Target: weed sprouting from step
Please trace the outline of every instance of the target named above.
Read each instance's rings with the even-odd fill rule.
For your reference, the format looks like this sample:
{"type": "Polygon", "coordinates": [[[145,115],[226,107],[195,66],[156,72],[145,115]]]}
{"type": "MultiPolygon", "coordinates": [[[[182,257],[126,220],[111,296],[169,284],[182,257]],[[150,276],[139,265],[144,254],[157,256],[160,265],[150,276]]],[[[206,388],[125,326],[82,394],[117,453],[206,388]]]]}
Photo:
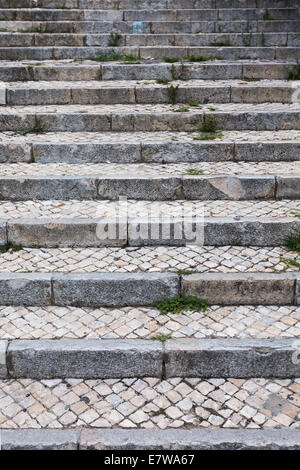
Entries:
{"type": "Polygon", "coordinates": [[[167,88],[167,91],[170,103],[174,104],[172,105],[176,104],[178,96],[179,91],[179,87],[178,85],[174,86],[172,85],[167,88]]]}
{"type": "Polygon", "coordinates": [[[57,9],[66,9],[66,4],[64,3],[65,4],[55,6],[54,8],[57,9]]]}
{"type": "Polygon", "coordinates": [[[288,79],[291,80],[300,80],[300,64],[299,62],[296,66],[291,69],[288,69],[287,71],[288,75],[288,79]]]}
{"type": "Polygon", "coordinates": [[[32,134],[43,134],[46,132],[45,125],[40,118],[35,117],[34,127],[33,125],[33,127],[18,131],[16,133],[25,136],[23,135],[32,134]]]}
{"type": "Polygon", "coordinates": [[[199,107],[199,103],[195,101],[191,100],[186,102],[188,103],[187,104],[192,107],[199,107]]]}
{"type": "Polygon", "coordinates": [[[163,60],[167,63],[174,63],[179,62],[179,59],[177,58],[163,57],[163,60]]]}
{"type": "Polygon", "coordinates": [[[300,226],[289,235],[285,238],[284,243],[285,247],[289,250],[287,251],[292,251],[300,253],[300,226]]]}
{"type": "Polygon", "coordinates": [[[168,341],[166,340],[172,339],[172,335],[169,333],[167,334],[162,333],[155,335],[150,338],[153,340],[157,340],[163,342],[168,341]]]}
{"type": "Polygon", "coordinates": [[[174,112],[181,112],[179,113],[185,112],[189,112],[189,108],[186,106],[182,106],[174,110],[174,112]]]}
{"type": "Polygon", "coordinates": [[[176,314],[187,311],[193,311],[204,312],[208,310],[207,301],[199,298],[195,296],[174,296],[176,297],[166,299],[162,301],[158,302],[154,302],[153,304],[160,312],[160,314],[164,315],[169,313],[176,314]]]}
{"type": "Polygon", "coordinates": [[[31,33],[44,34],[48,34],[55,33],[55,31],[51,30],[46,27],[43,27],[41,24],[40,26],[32,27],[25,29],[20,30],[19,32],[24,33],[31,33]]]}
{"type": "Polygon", "coordinates": [[[179,275],[190,275],[200,273],[199,271],[195,270],[179,269],[177,269],[177,270],[173,272],[179,275]]]}
{"type": "Polygon", "coordinates": [[[120,44],[122,37],[122,35],[118,33],[115,33],[111,32],[108,41],[108,46],[111,47],[118,47],[120,44]]]}
{"type": "Polygon", "coordinates": [[[262,19],[264,20],[262,21],[272,21],[273,19],[273,18],[269,13],[267,10],[263,15],[262,19]]]}
{"type": "MultiPolygon", "coordinates": [[[[136,63],[140,63],[139,61],[139,57],[132,55],[128,55],[117,52],[113,50],[112,52],[105,54],[101,54],[96,56],[88,57],[86,60],[89,60],[99,62],[120,61],[124,61],[127,63],[131,63],[135,62],[136,63]]],[[[80,60],[84,60],[86,59],[78,59],[80,60]]]]}
{"type": "Polygon", "coordinates": [[[7,29],[3,28],[4,29],[0,29],[0,32],[7,32],[7,29]]]}
{"type": "Polygon", "coordinates": [[[171,81],[170,79],[163,77],[162,78],[158,78],[156,81],[157,84],[166,85],[170,83],[171,81]]]}
{"type": "Polygon", "coordinates": [[[181,62],[180,66],[179,67],[172,64],[171,69],[172,80],[177,80],[186,81],[187,79],[186,75],[185,64],[181,62]]]}
{"type": "Polygon", "coordinates": [[[186,170],[185,173],[191,175],[202,175],[204,172],[204,170],[192,168],[190,168],[186,170]]]}
{"type": "Polygon", "coordinates": [[[280,257],[280,262],[287,264],[287,265],[295,267],[299,269],[300,271],[300,262],[296,260],[298,259],[292,258],[288,258],[280,257]]]}
{"type": "Polygon", "coordinates": [[[198,129],[200,133],[198,137],[194,137],[194,140],[214,140],[223,136],[222,132],[218,129],[217,125],[217,121],[215,117],[216,116],[209,115],[208,116],[204,116],[204,120],[202,124],[200,125],[198,129]]]}
{"type": "Polygon", "coordinates": [[[0,253],[3,253],[10,252],[10,253],[19,251],[23,249],[22,245],[18,244],[14,244],[13,242],[8,242],[4,245],[1,245],[0,248],[0,253]]]}

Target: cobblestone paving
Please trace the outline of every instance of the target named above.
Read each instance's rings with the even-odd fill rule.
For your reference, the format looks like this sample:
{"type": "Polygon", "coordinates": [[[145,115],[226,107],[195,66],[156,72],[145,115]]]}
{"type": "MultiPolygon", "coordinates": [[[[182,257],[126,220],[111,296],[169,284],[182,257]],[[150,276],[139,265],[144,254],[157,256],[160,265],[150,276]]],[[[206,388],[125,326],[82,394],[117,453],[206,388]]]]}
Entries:
{"type": "MultiPolygon", "coordinates": [[[[36,106],[32,105],[24,106],[18,106],[1,108],[1,115],[21,113],[77,113],[77,112],[90,114],[103,113],[156,113],[173,112],[178,108],[178,104],[174,105],[166,104],[125,104],[109,105],[97,104],[95,105],[52,105],[36,106]]],[[[225,112],[256,112],[276,111],[283,112],[300,110],[300,103],[295,103],[286,104],[278,103],[247,104],[234,103],[201,105],[200,109],[196,107],[190,107],[188,112],[183,114],[201,114],[205,112],[213,113],[214,111],[225,112]]]]}
{"type": "Polygon", "coordinates": [[[115,217],[118,212],[124,216],[128,213],[128,217],[149,217],[152,213],[152,217],[164,216],[183,217],[192,215],[202,217],[248,217],[262,218],[269,217],[292,217],[293,213],[299,213],[300,209],[300,200],[260,201],[182,201],[160,202],[128,200],[127,208],[118,202],[105,200],[101,201],[87,201],[71,200],[67,201],[55,200],[48,200],[44,201],[28,201],[14,202],[10,201],[0,202],[0,217],[4,219],[21,218],[45,217],[53,219],[66,218],[86,218],[95,219],[103,217],[115,217]]]}
{"type": "Polygon", "coordinates": [[[206,312],[188,312],[184,314],[168,315],[162,315],[155,308],[144,308],[128,307],[116,309],[102,308],[97,309],[70,307],[43,307],[1,306],[0,311],[0,339],[16,339],[103,338],[113,338],[150,339],[158,334],[169,334],[174,338],[192,337],[197,338],[288,338],[300,338],[300,307],[288,306],[249,306],[227,307],[213,306],[206,312]]]}
{"type": "MultiPolygon", "coordinates": [[[[51,132],[43,134],[29,134],[24,136],[18,135],[10,130],[5,132],[0,132],[0,142],[15,144],[35,142],[59,142],[64,143],[68,142],[72,143],[79,142],[110,142],[147,143],[160,142],[179,141],[177,142],[193,141],[193,138],[199,135],[197,132],[170,132],[172,131],[158,132],[103,132],[99,133],[93,132],[51,132]]],[[[276,131],[222,131],[223,136],[215,141],[224,141],[228,142],[241,141],[248,141],[252,142],[261,141],[300,141],[300,130],[280,130],[276,131]]]]}
{"type": "MultiPolygon", "coordinates": [[[[166,85],[157,84],[155,80],[118,80],[102,81],[91,80],[89,81],[38,81],[16,82],[11,82],[5,83],[5,88],[23,88],[46,89],[54,89],[61,88],[65,89],[72,88],[82,88],[86,89],[93,88],[121,88],[136,87],[134,86],[145,88],[146,85],[152,88],[166,88],[166,85]]],[[[264,86],[269,88],[272,87],[282,87],[295,88],[297,81],[279,80],[260,80],[256,82],[248,82],[241,79],[237,80],[209,80],[191,79],[187,81],[177,80],[172,80],[172,84],[175,85],[179,84],[181,88],[202,87],[210,87],[214,88],[220,86],[227,87],[244,85],[250,87],[259,87],[264,86]]]]}
{"type": "Polygon", "coordinates": [[[138,247],[116,248],[112,247],[94,248],[45,248],[39,249],[25,248],[19,251],[0,253],[0,272],[117,272],[161,272],[183,270],[195,270],[199,272],[264,272],[299,271],[299,267],[293,265],[288,261],[293,260],[300,264],[300,254],[286,251],[283,247],[260,247],[226,246],[219,247],[205,246],[195,246],[175,247],[138,247]]]}
{"type": "Polygon", "coordinates": [[[211,379],[207,380],[174,378],[162,381],[156,378],[108,380],[88,380],[84,381],[79,379],[34,381],[29,379],[0,381],[0,428],[42,428],[85,427],[158,428],[163,429],[168,427],[179,428],[185,427],[218,428],[254,428],[283,427],[300,428],[300,379],[271,380],[259,379],[244,380],[232,379],[211,379]]]}
{"type": "Polygon", "coordinates": [[[0,164],[0,176],[9,176],[14,177],[25,176],[32,177],[55,176],[91,176],[100,178],[106,175],[114,177],[124,177],[124,174],[131,177],[142,176],[160,176],[164,175],[173,176],[188,176],[187,170],[192,168],[202,171],[204,175],[216,174],[225,175],[223,174],[236,175],[240,174],[245,175],[265,174],[282,176],[288,174],[295,175],[300,173],[300,162],[259,162],[219,162],[215,163],[205,162],[199,163],[159,164],[148,164],[142,163],[132,164],[112,163],[94,164],[92,163],[80,164],[50,163],[46,165],[37,163],[27,164],[0,164]]]}

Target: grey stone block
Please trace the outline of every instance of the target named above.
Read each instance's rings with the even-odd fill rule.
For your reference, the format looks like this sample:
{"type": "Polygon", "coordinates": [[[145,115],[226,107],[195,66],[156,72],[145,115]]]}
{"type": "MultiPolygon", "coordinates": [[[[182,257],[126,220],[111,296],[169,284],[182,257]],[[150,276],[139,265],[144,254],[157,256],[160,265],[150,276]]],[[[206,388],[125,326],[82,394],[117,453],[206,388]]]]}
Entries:
{"type": "Polygon", "coordinates": [[[0,245],[5,245],[7,242],[7,221],[3,219],[2,221],[0,218],[0,245]]]}
{"type": "Polygon", "coordinates": [[[169,142],[165,143],[161,142],[152,143],[147,141],[142,144],[142,161],[148,163],[161,163],[194,162],[209,161],[213,162],[222,161],[229,161],[233,160],[233,156],[234,144],[227,142],[215,142],[211,143],[203,142],[169,142]]]}
{"type": "Polygon", "coordinates": [[[0,431],[1,447],[2,450],[77,450],[80,438],[80,431],[64,429],[14,429],[12,430],[4,429],[0,431]]]}
{"type": "Polygon", "coordinates": [[[43,81],[73,81],[96,80],[101,80],[101,65],[90,65],[86,66],[80,65],[74,66],[67,64],[64,66],[59,65],[55,66],[31,66],[30,71],[32,74],[34,80],[38,81],[42,80],[43,81]]]}
{"type": "Polygon", "coordinates": [[[249,64],[245,63],[243,66],[243,78],[246,79],[287,79],[287,68],[288,68],[286,63],[265,63],[257,64],[253,63],[249,64]]]}
{"type": "Polygon", "coordinates": [[[45,89],[15,88],[7,89],[7,105],[13,106],[16,105],[45,105],[50,104],[66,105],[71,103],[71,90],[65,89],[45,89]]]}
{"type": "Polygon", "coordinates": [[[294,339],[205,339],[192,339],[182,338],[180,339],[168,340],[165,344],[165,365],[166,377],[206,377],[227,378],[231,377],[240,378],[247,378],[262,377],[266,378],[275,376],[279,378],[298,377],[300,370],[300,364],[293,360],[294,355],[297,350],[294,339]]]}
{"type": "Polygon", "coordinates": [[[153,302],[178,295],[179,291],[179,276],[169,273],[91,273],[89,274],[57,274],[54,278],[53,285],[54,301],[54,305],[92,306],[96,307],[105,306],[152,305],[153,302]]]}
{"type": "Polygon", "coordinates": [[[54,378],[64,378],[69,377],[86,379],[97,378],[157,377],[162,377],[162,365],[163,347],[161,342],[157,341],[130,339],[118,340],[100,339],[68,340],[63,340],[18,340],[11,342],[8,349],[7,358],[8,369],[11,377],[22,377],[39,379],[54,378]]]}
{"type": "Polygon", "coordinates": [[[193,295],[207,300],[208,304],[229,305],[290,305],[294,304],[294,297],[296,278],[294,273],[286,273],[282,274],[276,273],[219,273],[207,272],[209,273],[195,274],[182,277],[181,286],[183,295],[193,295]]]}
{"type": "Polygon", "coordinates": [[[97,186],[96,179],[88,177],[83,178],[79,176],[64,176],[60,177],[50,176],[48,177],[19,177],[21,178],[8,177],[0,178],[0,200],[28,200],[32,199],[41,200],[58,200],[81,199],[97,199],[97,186]]]}
{"type": "Polygon", "coordinates": [[[42,273],[0,273],[0,305],[49,305],[51,302],[51,275],[42,273]]]}
{"type": "MultiPolygon", "coordinates": [[[[184,72],[186,77],[190,79],[202,79],[209,80],[207,79],[215,80],[219,79],[223,80],[228,79],[238,79],[242,78],[242,71],[243,67],[242,64],[226,63],[227,64],[217,63],[196,63],[190,64],[188,63],[184,65],[184,72]]],[[[175,71],[180,72],[180,66],[175,64],[175,71]]]]}
{"type": "MultiPolygon", "coordinates": [[[[7,378],[8,374],[6,362],[6,353],[8,345],[8,341],[0,339],[0,378],[7,378]]],[[[0,446],[1,444],[1,435],[0,437],[0,446]]]]}
{"type": "Polygon", "coordinates": [[[272,103],[291,103],[292,92],[295,91],[291,87],[283,86],[259,86],[255,85],[251,86],[250,84],[246,86],[237,85],[231,87],[231,101],[234,103],[254,103],[252,104],[269,102],[272,103]]]}
{"type": "MultiPolygon", "coordinates": [[[[153,176],[140,176],[136,177],[130,176],[119,177],[117,178],[112,176],[99,179],[98,184],[98,195],[101,199],[118,200],[120,196],[125,196],[130,199],[147,200],[173,200],[182,198],[181,183],[181,178],[153,176]]],[[[0,181],[0,190],[1,188],[1,179],[0,181]]]]}
{"type": "Polygon", "coordinates": [[[105,227],[110,223],[115,224],[115,219],[102,217],[104,218],[86,219],[82,218],[72,219],[67,219],[61,218],[57,220],[53,219],[17,219],[9,221],[7,226],[8,240],[14,243],[19,244],[25,247],[63,247],[78,246],[82,247],[119,246],[123,246],[127,241],[127,232],[120,221],[121,235],[119,236],[113,232],[108,232],[105,238],[100,238],[98,233],[102,233],[101,230],[105,231],[105,227]]]}
{"type": "Polygon", "coordinates": [[[102,80],[141,80],[143,79],[154,80],[161,77],[165,77],[171,79],[171,68],[169,64],[156,64],[154,68],[152,64],[134,64],[129,66],[124,64],[102,64],[102,80]]]}
{"type": "Polygon", "coordinates": [[[139,142],[133,143],[110,143],[106,142],[96,143],[60,143],[33,143],[33,158],[35,162],[44,163],[104,163],[108,162],[117,163],[133,163],[141,161],[141,147],[139,142]]]}
{"type": "Polygon", "coordinates": [[[276,177],[277,183],[276,194],[276,198],[281,199],[299,199],[300,197],[300,173],[299,175],[291,176],[280,176],[276,177]]]}
{"type": "Polygon", "coordinates": [[[230,199],[234,200],[269,199],[275,197],[275,178],[272,176],[261,176],[263,175],[247,176],[240,175],[236,176],[184,176],[182,180],[183,182],[183,192],[184,198],[197,200],[230,199]]]}
{"type": "Polygon", "coordinates": [[[31,159],[31,145],[24,143],[20,144],[4,143],[0,143],[0,163],[30,163],[31,159]]]}
{"type": "Polygon", "coordinates": [[[285,142],[275,141],[273,142],[235,142],[235,160],[240,161],[287,161],[298,161],[300,152],[300,142],[285,142]]]}
{"type": "Polygon", "coordinates": [[[80,446],[80,450],[119,450],[123,451],[134,450],[247,450],[300,450],[300,433],[299,429],[284,428],[276,429],[271,429],[265,428],[260,430],[254,429],[167,429],[161,430],[153,429],[149,430],[143,429],[84,429],[81,433],[80,446]]]}
{"type": "Polygon", "coordinates": [[[210,245],[223,246],[227,245],[248,246],[282,246],[285,238],[298,227],[298,222],[293,218],[278,218],[274,217],[264,218],[229,218],[208,218],[205,218],[205,235],[204,239],[205,245],[210,245]]]}

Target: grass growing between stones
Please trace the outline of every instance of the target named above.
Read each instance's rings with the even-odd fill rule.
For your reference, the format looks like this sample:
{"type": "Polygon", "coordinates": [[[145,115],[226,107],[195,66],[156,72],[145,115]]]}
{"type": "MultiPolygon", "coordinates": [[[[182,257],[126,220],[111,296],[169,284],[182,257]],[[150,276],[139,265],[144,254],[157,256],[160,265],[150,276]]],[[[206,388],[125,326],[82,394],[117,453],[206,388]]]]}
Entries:
{"type": "Polygon", "coordinates": [[[174,63],[179,62],[179,59],[177,58],[163,57],[163,60],[167,63],[174,63]]]}
{"type": "Polygon", "coordinates": [[[179,113],[184,112],[188,112],[189,110],[190,109],[186,106],[182,106],[174,110],[174,112],[181,112],[179,113]]]}
{"type": "Polygon", "coordinates": [[[167,91],[170,103],[174,104],[172,105],[176,104],[178,97],[179,89],[179,85],[174,86],[172,85],[167,88],[167,91]]]}
{"type": "Polygon", "coordinates": [[[209,115],[208,116],[204,116],[204,121],[200,126],[198,130],[199,130],[200,134],[198,137],[194,137],[194,140],[214,140],[223,136],[222,132],[218,129],[217,125],[217,121],[215,117],[216,116],[209,115]]]}
{"type": "Polygon", "coordinates": [[[292,251],[300,253],[300,225],[297,230],[296,230],[286,237],[285,242],[285,247],[290,251],[292,251]]]}
{"type": "Polygon", "coordinates": [[[186,57],[183,59],[189,62],[204,62],[214,60],[220,60],[220,58],[216,56],[199,56],[191,55],[186,57]]]}
{"type": "Polygon", "coordinates": [[[195,270],[180,269],[176,269],[178,270],[174,271],[176,274],[181,275],[190,275],[200,273],[199,271],[195,270]]]}
{"type": "Polygon", "coordinates": [[[292,266],[297,268],[300,269],[300,263],[294,258],[288,258],[280,257],[280,262],[287,264],[288,266],[292,266]]]}
{"type": "Polygon", "coordinates": [[[45,125],[40,118],[35,117],[35,122],[33,127],[18,131],[16,133],[24,136],[28,134],[42,134],[46,133],[45,125]]]}
{"type": "Polygon", "coordinates": [[[132,55],[128,55],[124,54],[114,51],[111,52],[106,54],[101,54],[97,56],[88,57],[87,59],[75,59],[78,61],[89,60],[99,62],[119,61],[123,61],[127,64],[134,63],[140,63],[139,58],[139,57],[132,55]]]}
{"type": "Polygon", "coordinates": [[[164,77],[160,78],[159,77],[156,81],[157,84],[166,85],[170,83],[171,81],[172,80],[164,77]]]}
{"type": "Polygon", "coordinates": [[[118,33],[115,33],[111,32],[108,40],[108,44],[106,44],[110,47],[118,47],[120,44],[122,37],[122,35],[118,33]]]}
{"type": "Polygon", "coordinates": [[[7,242],[5,245],[1,245],[0,248],[0,253],[3,253],[10,252],[10,253],[19,251],[23,249],[22,245],[18,245],[11,242],[7,242]]]}
{"type": "Polygon", "coordinates": [[[153,340],[157,340],[163,342],[164,342],[172,338],[172,336],[169,332],[168,334],[161,333],[156,335],[155,335],[150,338],[153,340]]]}
{"type": "Polygon", "coordinates": [[[200,311],[204,312],[208,310],[207,301],[199,298],[195,296],[174,296],[176,297],[166,299],[162,301],[158,302],[154,302],[153,304],[160,312],[160,314],[164,315],[169,313],[176,314],[187,311],[196,311],[200,312],[200,311]]]}
{"type": "Polygon", "coordinates": [[[287,74],[288,72],[288,79],[291,80],[300,80],[300,63],[299,63],[292,69],[288,69],[287,74]]]}
{"type": "Polygon", "coordinates": [[[31,33],[44,34],[48,34],[55,33],[54,31],[40,25],[41,26],[31,27],[27,29],[20,30],[19,32],[24,33],[31,33]]]}
{"type": "Polygon", "coordinates": [[[202,175],[204,172],[204,170],[192,168],[190,168],[186,170],[185,173],[189,175],[202,175]]]}

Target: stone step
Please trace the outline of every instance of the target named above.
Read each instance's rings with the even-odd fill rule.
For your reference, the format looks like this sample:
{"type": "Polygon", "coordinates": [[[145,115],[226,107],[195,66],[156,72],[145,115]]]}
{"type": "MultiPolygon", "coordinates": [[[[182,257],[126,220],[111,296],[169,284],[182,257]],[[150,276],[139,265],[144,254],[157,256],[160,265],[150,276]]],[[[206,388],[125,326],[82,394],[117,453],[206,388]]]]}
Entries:
{"type": "Polygon", "coordinates": [[[291,378],[299,376],[300,369],[298,357],[299,353],[298,342],[293,339],[192,339],[185,338],[162,341],[133,339],[89,339],[23,340],[1,341],[1,378],[54,379],[58,378],[105,379],[144,377],[171,378],[175,377],[216,378],[251,378],[256,377],[273,378],[275,370],[278,378],[291,378]]]}
{"type": "Polygon", "coordinates": [[[144,272],[126,273],[122,272],[60,273],[32,272],[24,273],[4,272],[0,274],[0,305],[7,306],[47,306],[72,307],[102,307],[153,306],[153,302],[158,302],[179,295],[195,296],[206,301],[210,305],[218,304],[227,306],[256,305],[299,305],[299,286],[300,276],[299,272],[237,272],[239,273],[209,271],[204,273],[179,275],[171,272],[144,272]]]}
{"type": "MultiPolygon", "coordinates": [[[[274,7],[274,0],[149,0],[122,0],[118,1],[112,0],[66,0],[61,4],[54,0],[0,0],[0,8],[47,8],[61,8],[62,5],[64,9],[92,9],[111,10],[122,10],[126,9],[135,10],[177,9],[196,9],[207,8],[211,9],[218,8],[270,8],[274,7]]],[[[276,8],[295,8],[297,5],[297,0],[276,0],[276,8]]]]}
{"type": "Polygon", "coordinates": [[[202,47],[155,46],[129,47],[118,48],[108,47],[86,46],[70,47],[66,46],[50,47],[32,46],[34,47],[0,47],[0,55],[2,60],[16,61],[31,60],[43,61],[45,60],[82,59],[95,58],[102,54],[108,55],[114,52],[119,52],[126,55],[136,56],[139,63],[139,58],[148,60],[153,59],[161,60],[165,57],[180,60],[188,56],[204,57],[204,61],[212,59],[227,60],[233,61],[238,60],[284,60],[298,60],[300,57],[300,47],[230,47],[216,47],[212,46],[202,47]]]}
{"type": "MultiPolygon", "coordinates": [[[[291,47],[300,46],[300,33],[236,33],[232,34],[216,33],[204,33],[200,35],[196,34],[133,34],[121,36],[118,40],[116,46],[127,46],[131,47],[144,46],[211,46],[252,47],[288,46],[291,47]]],[[[44,46],[98,46],[105,47],[110,46],[111,36],[108,34],[76,34],[67,32],[61,33],[31,33],[29,29],[29,32],[0,32],[0,47],[31,47],[35,46],[39,47],[44,46]]]]}
{"type": "MultiPolygon", "coordinates": [[[[256,162],[255,168],[263,168],[257,165],[260,162],[272,162],[272,166],[268,165],[267,170],[279,174],[274,165],[280,165],[284,162],[299,162],[300,131],[250,131],[246,132],[238,131],[225,131],[222,138],[211,141],[204,141],[192,140],[200,136],[198,132],[191,133],[177,132],[157,132],[153,133],[149,132],[121,133],[114,132],[92,133],[85,132],[32,134],[21,136],[9,132],[0,134],[0,162],[9,164],[3,172],[8,175],[9,168],[18,173],[22,170],[17,166],[9,166],[13,163],[23,162],[41,164],[61,164],[72,164],[75,172],[77,167],[82,171],[88,171],[88,164],[107,163],[107,168],[114,163],[122,163],[167,164],[183,162],[190,168],[192,163],[196,164],[195,168],[200,170],[218,172],[225,162],[235,162],[237,166],[229,165],[230,173],[241,174],[240,165],[246,164],[247,171],[254,172],[253,165],[249,162],[256,162]],[[219,166],[209,165],[209,162],[219,163],[219,166]]],[[[285,173],[298,172],[298,163],[291,163],[291,167],[285,164],[285,173]]],[[[43,165],[39,165],[41,174],[49,174],[46,169],[42,169],[43,165]]]]}
{"type": "Polygon", "coordinates": [[[79,34],[86,33],[109,33],[134,34],[137,38],[141,34],[188,34],[211,33],[292,33],[299,32],[300,21],[295,19],[293,20],[280,20],[262,21],[258,20],[238,21],[190,21],[186,20],[182,21],[145,21],[141,22],[127,21],[40,21],[21,21],[1,20],[1,30],[12,31],[17,32],[27,30],[35,30],[50,31],[53,33],[75,33],[79,34]]]}
{"type": "Polygon", "coordinates": [[[239,131],[243,130],[262,131],[291,130],[300,130],[300,102],[289,104],[274,103],[252,104],[212,104],[204,105],[199,108],[179,105],[144,105],[140,104],[126,105],[119,104],[115,105],[57,105],[0,107],[0,132],[13,131],[20,134],[41,134],[45,132],[98,132],[102,131],[129,132],[151,132],[162,131],[194,132],[200,129],[209,116],[213,116],[217,127],[220,131],[227,130],[239,131]]]}
{"type": "Polygon", "coordinates": [[[52,81],[123,80],[153,80],[161,78],[167,78],[172,80],[181,78],[199,80],[212,80],[239,79],[252,81],[260,79],[275,80],[288,79],[288,70],[293,70],[295,66],[295,61],[275,62],[260,62],[238,61],[234,63],[220,61],[216,60],[199,63],[190,63],[186,61],[181,64],[176,63],[172,64],[142,60],[140,64],[127,64],[119,62],[100,63],[88,60],[75,62],[71,61],[50,61],[21,63],[0,61],[0,79],[5,82],[52,81]]]}
{"type": "Polygon", "coordinates": [[[112,379],[105,380],[59,379],[38,381],[25,379],[2,381],[4,406],[2,412],[2,429],[1,433],[3,449],[36,449],[69,448],[118,450],[139,449],[254,449],[299,449],[299,379],[236,379],[232,378],[226,379],[175,378],[162,380],[151,377],[141,379],[137,378],[120,380],[112,379]]]}
{"type": "Polygon", "coordinates": [[[293,338],[297,341],[300,331],[300,307],[292,306],[261,306],[231,306],[225,307],[212,305],[206,312],[186,312],[175,314],[170,313],[162,315],[155,307],[130,307],[108,308],[41,306],[0,306],[1,322],[0,339],[5,340],[24,339],[28,340],[53,339],[150,339],[161,336],[175,339],[184,338],[207,339],[228,339],[232,338],[241,339],[266,339],[293,338]]]}
{"type": "Polygon", "coordinates": [[[0,16],[1,20],[12,21],[126,21],[188,21],[204,21],[225,21],[256,20],[267,21],[269,17],[272,20],[300,20],[300,12],[298,8],[259,8],[249,8],[211,9],[207,8],[203,9],[189,9],[133,10],[65,9],[10,9],[0,9],[0,16]]]}
{"type": "MultiPolygon", "coordinates": [[[[175,448],[179,450],[234,450],[238,449],[251,450],[299,450],[299,430],[286,428],[272,429],[267,427],[263,429],[211,429],[175,429],[103,429],[99,430],[89,429],[83,431],[71,429],[3,429],[1,433],[3,450],[114,450],[127,451],[128,447],[140,450],[171,450],[175,448]]],[[[131,420],[125,421],[123,427],[131,427],[131,420]]],[[[34,422],[30,415],[29,422],[34,422]]],[[[165,428],[164,421],[160,428],[165,428]]],[[[252,427],[256,428],[257,424],[253,423],[252,427]]],[[[178,421],[173,427],[177,427],[178,421]]],[[[247,418],[243,418],[245,423],[247,418]]],[[[212,416],[210,419],[215,420],[212,416]]],[[[102,427],[104,422],[102,419],[102,427]]]]}
{"type": "Polygon", "coordinates": [[[92,81],[76,82],[52,81],[39,82],[35,81],[22,83],[17,82],[2,84],[1,91],[3,95],[2,103],[8,106],[33,105],[73,105],[78,104],[82,105],[103,104],[111,105],[116,104],[186,104],[188,108],[193,107],[199,108],[199,104],[216,103],[295,103],[300,92],[296,81],[267,80],[255,82],[232,80],[213,81],[205,80],[174,81],[164,84],[160,84],[154,81],[141,83],[137,81],[127,81],[92,81]]]}
{"type": "Polygon", "coordinates": [[[224,246],[229,245],[250,246],[280,246],[284,244],[284,240],[298,229],[297,215],[300,207],[299,201],[227,201],[223,200],[207,201],[145,201],[125,200],[117,201],[73,201],[50,200],[46,201],[2,202],[0,207],[1,229],[1,241],[3,245],[8,242],[26,247],[66,247],[149,246],[169,245],[173,246],[198,245],[209,245],[224,246]]]}
{"type": "Polygon", "coordinates": [[[62,169],[62,174],[55,174],[55,167],[49,175],[40,175],[40,167],[46,167],[46,173],[48,165],[29,165],[23,173],[16,173],[16,167],[9,165],[7,171],[11,174],[7,176],[0,176],[0,200],[5,201],[56,200],[118,200],[122,197],[138,200],[153,201],[196,200],[200,201],[217,200],[239,200],[300,199],[300,164],[291,166],[291,174],[283,174],[278,164],[276,170],[280,175],[268,174],[266,169],[269,165],[264,162],[263,167],[264,174],[249,174],[246,167],[242,166],[243,174],[231,175],[228,164],[223,166],[227,171],[208,175],[209,165],[205,176],[200,174],[204,171],[196,168],[174,168],[172,173],[172,167],[165,171],[156,168],[151,171],[151,167],[136,168],[137,164],[111,168],[111,164],[98,165],[92,165],[85,172],[85,166],[81,165],[74,169],[73,165],[62,169]],[[189,175],[189,171],[197,173],[198,170],[200,175],[189,175]]]}

